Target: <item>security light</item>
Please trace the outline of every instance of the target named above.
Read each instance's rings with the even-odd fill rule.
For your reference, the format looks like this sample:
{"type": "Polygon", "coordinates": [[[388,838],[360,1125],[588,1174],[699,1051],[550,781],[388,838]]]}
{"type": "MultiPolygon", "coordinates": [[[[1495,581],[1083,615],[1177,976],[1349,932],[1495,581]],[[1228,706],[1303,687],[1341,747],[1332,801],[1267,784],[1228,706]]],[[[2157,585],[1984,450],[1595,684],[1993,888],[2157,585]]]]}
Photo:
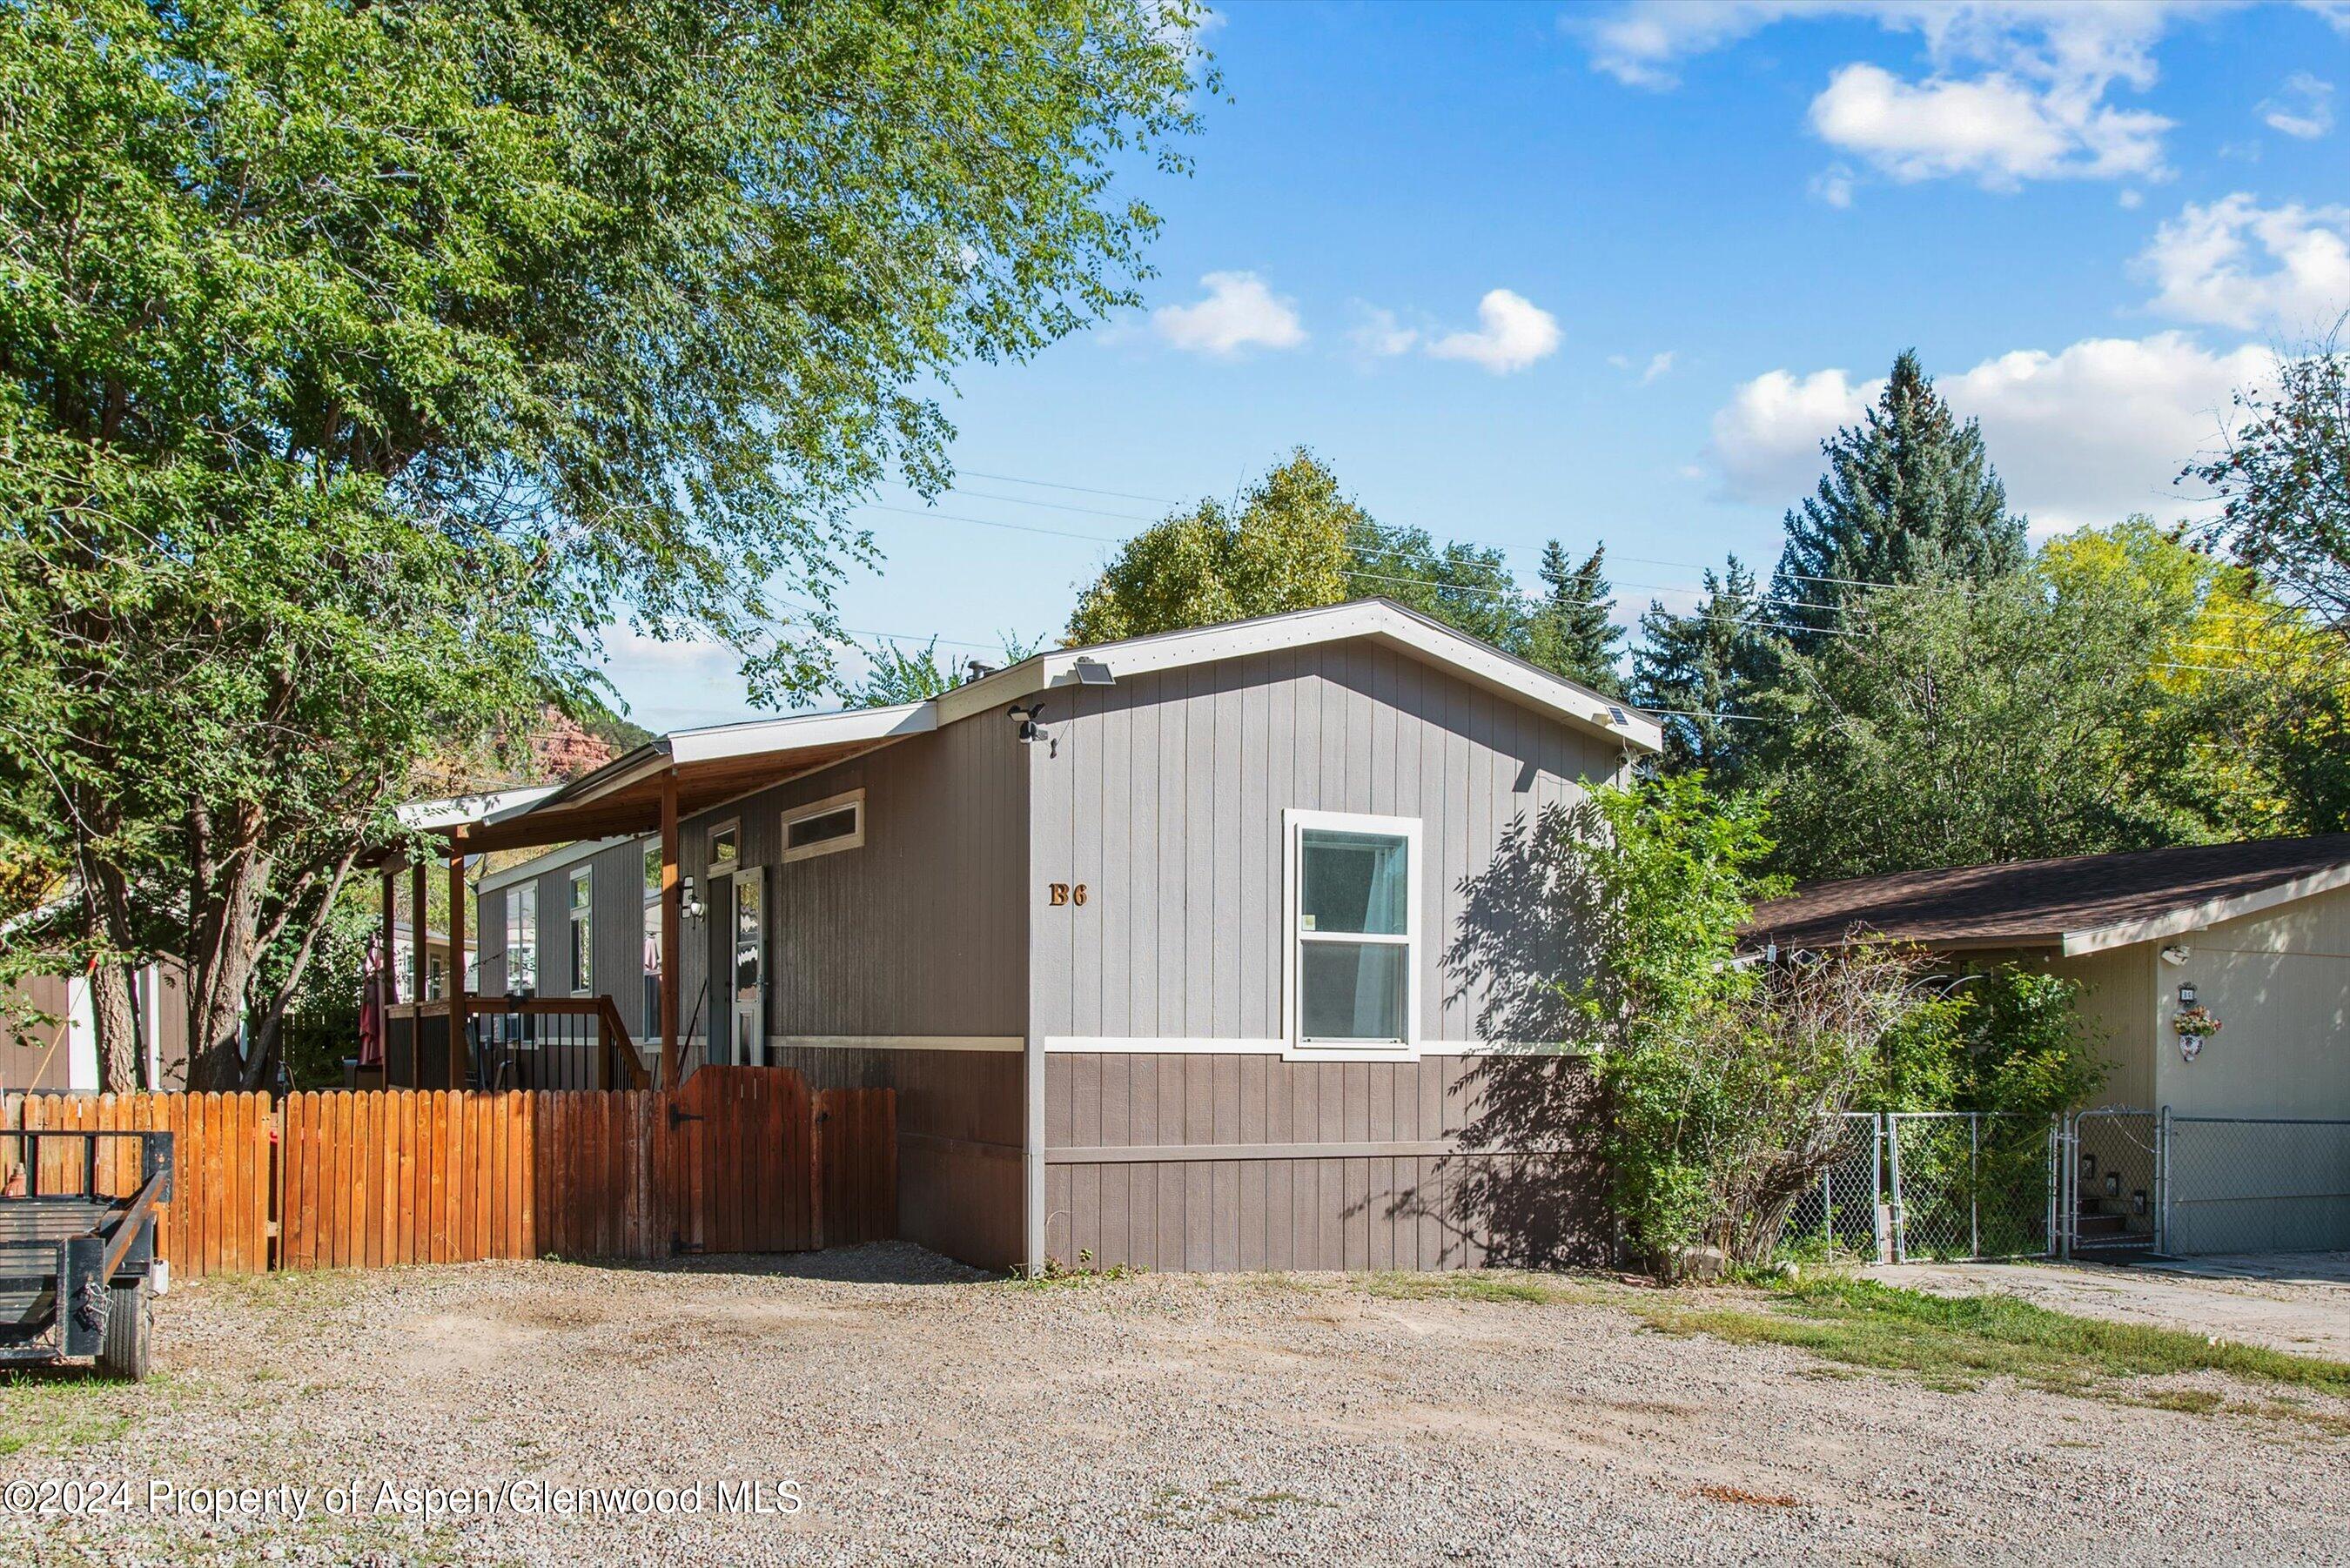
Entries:
{"type": "Polygon", "coordinates": [[[1044,735],[1037,722],[1045,706],[1040,702],[1025,708],[1014,704],[1007,710],[1007,716],[1017,725],[1017,739],[1023,743],[1034,743],[1044,735]]]}

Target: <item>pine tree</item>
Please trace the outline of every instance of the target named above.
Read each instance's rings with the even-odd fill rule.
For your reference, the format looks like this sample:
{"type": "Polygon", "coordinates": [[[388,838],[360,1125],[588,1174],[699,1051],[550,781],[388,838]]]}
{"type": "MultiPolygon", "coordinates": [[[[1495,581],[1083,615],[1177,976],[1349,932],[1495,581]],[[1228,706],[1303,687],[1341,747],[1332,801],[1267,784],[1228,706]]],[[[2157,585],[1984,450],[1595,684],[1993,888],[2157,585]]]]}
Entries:
{"type": "Polygon", "coordinates": [[[1608,696],[1622,696],[1625,688],[1617,662],[1624,631],[1612,623],[1613,594],[1604,573],[1605,544],[1597,545],[1580,566],[1572,566],[1559,540],[1547,542],[1537,574],[1548,591],[1529,629],[1527,657],[1535,663],[1608,696]]]}
{"type": "Polygon", "coordinates": [[[1672,773],[1703,769],[1718,787],[1737,787],[1750,772],[1762,735],[1759,726],[1739,716],[1751,714],[1752,699],[1771,680],[1782,645],[1773,616],[1766,616],[1753,573],[1732,555],[1721,575],[1708,569],[1703,577],[1705,596],[1687,615],[1675,615],[1655,601],[1640,618],[1641,639],[1633,655],[1635,701],[1659,713],[1666,742],[1665,767],[1672,773]]]}
{"type": "Polygon", "coordinates": [[[1844,428],[1822,445],[1830,467],[1813,495],[1785,515],[1786,543],[1771,587],[1798,649],[1814,648],[1868,584],[1947,580],[1983,582],[2012,575],[2027,564],[2024,521],[2008,511],[2002,484],[1990,464],[1977,421],[1959,422],[1922,370],[1913,350],[1898,357],[1884,391],[1859,428],[1844,428]]]}

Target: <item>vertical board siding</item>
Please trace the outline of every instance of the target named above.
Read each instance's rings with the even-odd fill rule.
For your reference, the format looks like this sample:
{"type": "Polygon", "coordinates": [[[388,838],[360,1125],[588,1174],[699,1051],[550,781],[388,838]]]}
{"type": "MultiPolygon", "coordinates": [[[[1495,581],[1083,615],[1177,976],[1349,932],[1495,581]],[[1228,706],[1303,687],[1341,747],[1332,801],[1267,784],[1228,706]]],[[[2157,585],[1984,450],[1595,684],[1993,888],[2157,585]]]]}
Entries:
{"type": "Polygon", "coordinates": [[[1035,1030],[1054,1037],[1269,1039],[1282,1034],[1285,959],[1283,811],[1308,809],[1418,817],[1422,826],[1419,1025],[1426,1043],[1475,1042],[1487,992],[1444,969],[1470,914],[1463,883],[1489,869],[1510,828],[1617,774],[1620,749],[1388,649],[1357,640],[1121,678],[1115,686],[1055,689],[1068,713],[1052,727],[1056,749],[1038,763],[1033,812],[1035,1030]],[[1044,905],[1045,882],[1087,883],[1085,907],[1044,905]]]}
{"type": "Polygon", "coordinates": [[[1505,1080],[1524,1090],[1539,1084],[1578,1111],[1568,1118],[1566,1147],[1537,1154],[1483,1145],[1515,1124],[1491,1105],[1493,1057],[1432,1056],[1399,1063],[1296,1063],[1264,1054],[1055,1053],[1047,1059],[1047,1127],[1060,1150],[1147,1149],[1163,1158],[1087,1158],[1081,1153],[1049,1157],[1047,1255],[1172,1271],[1423,1269],[1480,1266],[1490,1261],[1598,1260],[1607,1244],[1589,1145],[1596,1127],[1578,1112],[1589,1070],[1575,1058],[1509,1058],[1505,1080]],[[1441,1150],[1315,1156],[1312,1146],[1440,1145],[1441,1150]],[[1264,1158],[1227,1154],[1248,1146],[1267,1147],[1264,1158]],[[1183,1157],[1184,1145],[1214,1152],[1183,1157]]]}
{"type": "MultiPolygon", "coordinates": [[[[681,863],[717,911],[706,881],[710,831],[729,820],[739,823],[742,863],[763,867],[768,896],[767,1033],[772,1036],[1005,1036],[1022,1033],[1026,1022],[1019,887],[1024,877],[1025,757],[1000,710],[901,741],[686,819],[681,826],[681,863]],[[865,791],[865,836],[862,846],[788,862],[782,860],[781,815],[790,808],[859,789],[865,791]]],[[[724,996],[702,991],[704,976],[723,977],[731,934],[712,917],[687,949],[685,1009],[706,995],[694,1033],[723,1035],[724,996]]]]}
{"type": "MultiPolygon", "coordinates": [[[[1360,639],[1118,679],[1116,686],[1056,689],[1055,750],[1035,761],[1030,812],[1031,1036],[1267,1041],[1284,1031],[1285,810],[1310,809],[1419,818],[1423,840],[1418,971],[1422,1057],[1394,1062],[1293,1062],[1264,1054],[1055,1052],[1045,1064],[1046,1254],[1182,1270],[1432,1268],[1534,1254],[1594,1256],[1601,1241],[1579,1112],[1562,1152],[1462,1147],[1464,1135],[1484,1136],[1482,1058],[1443,1049],[1480,1041],[1482,1016],[1503,1019],[1509,997],[1447,965],[1471,933],[1471,881],[1492,869],[1513,835],[1621,770],[1620,748],[1397,652],[1360,639]],[[1071,1160],[1050,1150],[1169,1148],[1213,1146],[1211,1157],[1071,1160]],[[1313,1155],[1319,1144],[1437,1146],[1433,1151],[1313,1155]],[[1052,881],[1087,884],[1087,904],[1049,907],[1044,888],[1052,881]],[[1529,1222],[1523,1195],[1546,1191],[1565,1213],[1529,1222]],[[1285,1145],[1279,1158],[1226,1153],[1285,1145]]],[[[1582,1075],[1582,1064],[1552,1058],[1511,1073],[1582,1075]]]]}

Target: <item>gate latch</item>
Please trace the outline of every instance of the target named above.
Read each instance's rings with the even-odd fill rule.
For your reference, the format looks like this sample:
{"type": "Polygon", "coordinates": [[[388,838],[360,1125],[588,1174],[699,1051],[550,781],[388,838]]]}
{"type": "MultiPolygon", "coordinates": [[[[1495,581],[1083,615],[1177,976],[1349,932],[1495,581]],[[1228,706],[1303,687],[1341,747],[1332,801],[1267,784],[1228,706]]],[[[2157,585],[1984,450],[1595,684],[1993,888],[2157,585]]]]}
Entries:
{"type": "Polygon", "coordinates": [[[685,1122],[700,1122],[705,1118],[700,1114],[683,1112],[673,1103],[668,1106],[669,1127],[673,1130],[685,1122]]]}

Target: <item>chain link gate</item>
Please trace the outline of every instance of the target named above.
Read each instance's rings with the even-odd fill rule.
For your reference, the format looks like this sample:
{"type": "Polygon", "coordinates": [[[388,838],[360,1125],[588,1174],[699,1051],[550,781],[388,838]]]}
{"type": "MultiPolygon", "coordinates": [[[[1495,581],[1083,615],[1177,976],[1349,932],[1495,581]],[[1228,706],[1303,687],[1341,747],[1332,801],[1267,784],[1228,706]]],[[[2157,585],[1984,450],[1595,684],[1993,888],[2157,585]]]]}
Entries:
{"type": "Polygon", "coordinates": [[[2052,1189],[2060,1256],[2069,1259],[2134,1252],[2167,1252],[2168,1240],[2163,1235],[2168,1180],[2166,1131],[2158,1114],[2124,1107],[2077,1113],[2064,1119],[2052,1189]]]}
{"type": "Polygon", "coordinates": [[[1889,1113],[1885,1116],[1891,1262],[2046,1256],[2050,1250],[2049,1194],[2053,1179],[2053,1127],[2039,1118],[1976,1112],[1889,1113]]]}

